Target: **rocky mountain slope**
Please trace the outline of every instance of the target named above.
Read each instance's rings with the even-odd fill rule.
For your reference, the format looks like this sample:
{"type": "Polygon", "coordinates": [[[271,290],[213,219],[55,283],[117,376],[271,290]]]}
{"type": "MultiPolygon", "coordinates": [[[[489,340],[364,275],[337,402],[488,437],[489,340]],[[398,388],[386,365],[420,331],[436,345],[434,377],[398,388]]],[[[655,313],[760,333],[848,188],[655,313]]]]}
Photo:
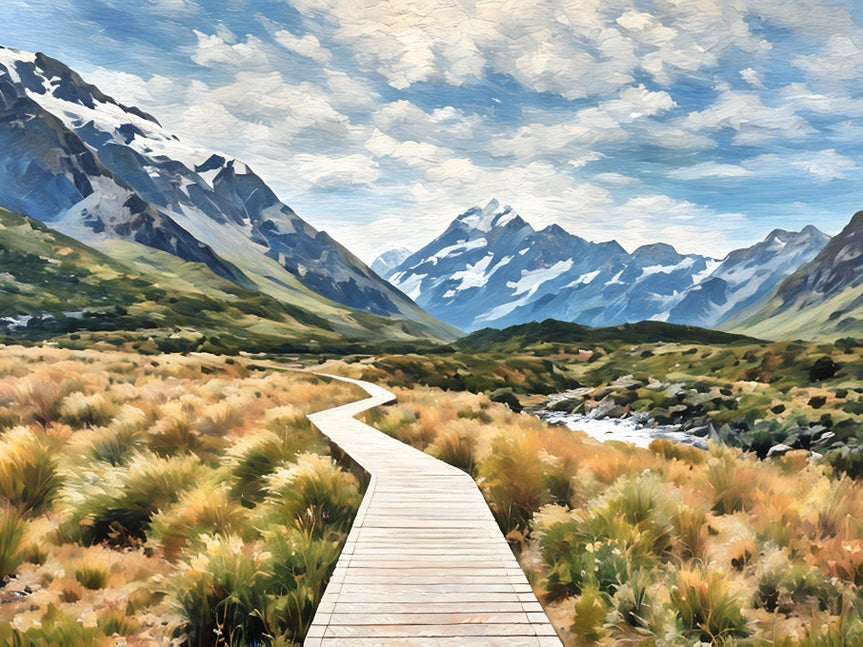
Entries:
{"type": "Polygon", "coordinates": [[[811,226],[798,233],[775,230],[764,241],[749,248],[735,251],[722,260],[678,252],[671,246],[660,243],[643,246],[630,253],[615,241],[592,243],[553,225],[537,232],[509,207],[492,200],[485,208],[474,207],[455,219],[445,232],[385,275],[433,315],[467,331],[489,326],[501,327],[550,318],[598,327],[645,320],[658,320],[713,328],[739,310],[759,299],[801,264],[814,258],[829,238],[811,226]]]}
{"type": "Polygon", "coordinates": [[[455,330],[433,319],[324,232],[317,231],[281,202],[264,181],[242,162],[187,146],[162,128],[155,118],[137,108],[121,105],[61,63],[46,56],[0,48],[0,205],[42,221],[54,228],[110,255],[124,254],[127,261],[150,256],[146,249],[164,251],[182,260],[205,265],[213,274],[242,288],[257,291],[335,321],[348,334],[366,334],[383,325],[399,336],[453,337],[455,330]],[[368,314],[386,318],[388,323],[367,320],[368,314]]]}
{"type": "Polygon", "coordinates": [[[803,265],[779,284],[774,291],[726,322],[723,327],[730,330],[746,331],[750,334],[772,338],[786,337],[835,339],[843,337],[863,337],[863,211],[855,214],[843,230],[829,241],[811,261],[803,265]]]}

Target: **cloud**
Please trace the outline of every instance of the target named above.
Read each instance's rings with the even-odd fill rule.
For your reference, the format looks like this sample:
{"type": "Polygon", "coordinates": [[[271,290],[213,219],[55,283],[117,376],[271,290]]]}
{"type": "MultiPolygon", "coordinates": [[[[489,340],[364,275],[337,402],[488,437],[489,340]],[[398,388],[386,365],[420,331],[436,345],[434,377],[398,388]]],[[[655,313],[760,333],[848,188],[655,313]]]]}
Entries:
{"type": "Polygon", "coordinates": [[[276,41],[285,48],[295,53],[310,59],[321,65],[325,65],[332,61],[332,55],[327,49],[323,47],[318,39],[313,34],[308,34],[298,37],[287,30],[279,30],[273,35],[276,41]]]}
{"type": "Polygon", "coordinates": [[[748,67],[740,71],[740,77],[751,86],[760,89],[765,89],[764,78],[763,74],[751,67],[748,67]]]}
{"type": "Polygon", "coordinates": [[[357,154],[346,155],[340,157],[309,154],[305,153],[294,156],[290,162],[291,169],[308,183],[312,190],[343,188],[354,185],[367,185],[378,179],[380,175],[377,163],[369,157],[357,154]]]}
{"type": "Polygon", "coordinates": [[[673,170],[669,172],[669,176],[677,179],[688,180],[695,180],[709,178],[736,178],[747,177],[753,175],[752,171],[739,165],[713,162],[705,162],[673,170]]]}
{"type": "Polygon", "coordinates": [[[802,55],[795,57],[792,61],[792,65],[806,72],[811,79],[820,85],[832,87],[841,87],[851,82],[861,82],[863,78],[863,49],[863,37],[855,39],[842,35],[833,34],[827,41],[823,48],[818,52],[810,55],[802,55]]]}
{"type": "Polygon", "coordinates": [[[197,48],[191,57],[194,62],[204,67],[225,66],[231,66],[239,68],[269,64],[263,49],[264,42],[254,36],[248,36],[245,42],[231,43],[227,42],[224,36],[216,34],[209,35],[194,29],[193,31],[197,39],[197,48]]]}
{"type": "Polygon", "coordinates": [[[815,176],[819,182],[828,182],[835,179],[842,179],[848,177],[848,173],[858,170],[857,164],[851,159],[838,153],[833,149],[820,151],[810,156],[800,156],[795,160],[791,161],[791,165],[815,176]]]}
{"type": "Polygon", "coordinates": [[[781,178],[787,182],[790,175],[797,171],[796,175],[805,178],[812,176],[817,183],[824,183],[840,179],[848,179],[861,169],[853,159],[839,153],[833,148],[816,151],[802,151],[782,154],[768,153],[756,156],[743,162],[744,166],[759,177],[767,181],[771,178],[781,178]]]}
{"type": "Polygon", "coordinates": [[[776,139],[799,140],[816,132],[806,121],[796,113],[794,106],[785,104],[774,107],[765,105],[759,95],[753,92],[737,92],[726,85],[721,88],[719,96],[713,104],[704,110],[692,112],[683,119],[682,126],[697,133],[702,130],[713,131],[729,128],[737,132],[734,137],[735,144],[752,146],[765,145],[776,139]]]}

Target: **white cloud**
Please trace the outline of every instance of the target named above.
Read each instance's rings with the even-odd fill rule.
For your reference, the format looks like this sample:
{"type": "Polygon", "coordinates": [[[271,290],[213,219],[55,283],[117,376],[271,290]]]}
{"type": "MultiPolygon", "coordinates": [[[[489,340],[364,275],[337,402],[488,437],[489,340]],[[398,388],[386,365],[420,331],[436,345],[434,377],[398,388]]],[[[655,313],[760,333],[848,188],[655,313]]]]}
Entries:
{"type": "Polygon", "coordinates": [[[364,69],[382,74],[393,88],[403,90],[420,81],[443,81],[455,85],[471,84],[481,78],[485,68],[508,74],[532,91],[554,93],[570,99],[613,93],[632,83],[639,67],[665,83],[681,74],[716,66],[719,56],[728,46],[755,53],[768,45],[749,31],[742,3],[723,0],[700,0],[655,6],[653,15],[633,9],[631,0],[583,0],[575,1],[541,0],[465,2],[453,0],[359,3],[352,0],[294,0],[293,5],[310,20],[323,16],[337,26],[334,36],[339,43],[349,46],[364,69]]]}
{"type": "Polygon", "coordinates": [[[673,170],[669,172],[669,176],[677,179],[688,180],[694,180],[708,178],[732,178],[747,177],[753,175],[752,171],[739,165],[713,162],[705,162],[673,170]]]}
{"type": "Polygon", "coordinates": [[[411,167],[418,168],[426,168],[441,163],[445,157],[452,156],[451,152],[429,143],[410,140],[406,141],[400,141],[380,131],[375,129],[365,144],[367,150],[378,157],[389,157],[398,160],[411,167]]]}
{"type": "Polygon", "coordinates": [[[860,82],[863,78],[863,34],[855,40],[846,36],[833,34],[822,49],[815,54],[798,56],[793,59],[792,64],[806,72],[812,81],[822,86],[833,88],[841,88],[850,82],[860,82]]]}
{"type": "Polygon", "coordinates": [[[193,30],[197,40],[197,47],[195,52],[191,57],[194,62],[205,67],[224,66],[242,67],[251,66],[268,65],[268,61],[263,50],[263,41],[249,34],[246,41],[232,44],[227,41],[224,35],[214,34],[208,35],[197,30],[193,30]]]}
{"type": "Polygon", "coordinates": [[[791,161],[791,165],[812,174],[819,182],[828,182],[832,180],[846,178],[850,172],[856,171],[858,167],[852,159],[839,154],[833,149],[819,151],[812,155],[800,155],[797,160],[791,161]]]}
{"type": "Polygon", "coordinates": [[[798,175],[803,177],[812,176],[819,184],[837,179],[846,179],[861,169],[853,159],[839,153],[834,149],[826,149],[818,151],[805,151],[781,154],[771,153],[762,154],[746,160],[742,164],[753,173],[767,181],[771,178],[782,178],[787,181],[788,177],[796,170],[798,175]]]}
{"type": "Polygon", "coordinates": [[[307,34],[299,37],[287,30],[280,30],[274,33],[275,40],[281,45],[290,51],[310,59],[321,65],[327,65],[332,59],[332,54],[325,48],[321,44],[317,37],[311,34],[307,34]]]}
{"type": "Polygon", "coordinates": [[[201,11],[199,6],[193,0],[145,0],[144,8],[154,13],[174,18],[180,17],[189,18],[199,15],[201,11]]]}
{"type": "Polygon", "coordinates": [[[763,89],[765,88],[764,77],[762,73],[756,70],[751,67],[747,67],[739,72],[741,78],[752,87],[763,89]]]}
{"type": "Polygon", "coordinates": [[[353,185],[367,185],[377,180],[380,176],[377,163],[369,157],[357,154],[348,155],[337,157],[304,153],[294,156],[290,162],[291,169],[308,183],[311,189],[326,188],[324,189],[340,188],[353,185]]]}
{"type": "Polygon", "coordinates": [[[801,139],[816,132],[804,119],[795,113],[794,105],[784,104],[774,107],[765,105],[758,94],[751,92],[740,92],[733,90],[726,85],[721,90],[719,97],[711,106],[701,111],[693,112],[683,119],[682,124],[691,131],[714,130],[730,128],[736,131],[735,143],[742,145],[764,145],[776,139],[801,139]]]}

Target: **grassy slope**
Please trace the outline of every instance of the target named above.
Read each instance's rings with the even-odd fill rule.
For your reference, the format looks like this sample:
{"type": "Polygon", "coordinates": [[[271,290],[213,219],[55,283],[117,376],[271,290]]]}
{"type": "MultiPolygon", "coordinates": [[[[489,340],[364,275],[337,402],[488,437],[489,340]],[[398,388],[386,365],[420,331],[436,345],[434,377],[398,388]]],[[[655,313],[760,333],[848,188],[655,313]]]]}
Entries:
{"type": "Polygon", "coordinates": [[[847,337],[863,337],[863,285],[856,288],[847,289],[827,300],[800,308],[782,309],[782,299],[776,296],[763,307],[754,312],[746,311],[722,324],[722,328],[731,332],[742,332],[763,338],[776,339],[798,338],[816,340],[834,340],[847,337]]]}
{"type": "Polygon", "coordinates": [[[345,346],[345,338],[368,340],[386,336],[397,340],[429,336],[430,330],[412,322],[385,319],[355,311],[320,298],[301,286],[284,284],[275,292],[285,300],[243,289],[216,276],[203,265],[179,261],[176,257],[129,242],[108,242],[110,257],[27,218],[0,209],[0,289],[3,293],[1,316],[51,314],[54,320],[33,322],[26,330],[15,332],[16,338],[36,340],[51,338],[81,346],[106,340],[115,345],[127,343],[143,349],[151,346],[150,337],[161,350],[184,350],[199,349],[232,352],[239,350],[322,350],[345,346]],[[86,313],[75,317],[64,313],[86,313]]]}

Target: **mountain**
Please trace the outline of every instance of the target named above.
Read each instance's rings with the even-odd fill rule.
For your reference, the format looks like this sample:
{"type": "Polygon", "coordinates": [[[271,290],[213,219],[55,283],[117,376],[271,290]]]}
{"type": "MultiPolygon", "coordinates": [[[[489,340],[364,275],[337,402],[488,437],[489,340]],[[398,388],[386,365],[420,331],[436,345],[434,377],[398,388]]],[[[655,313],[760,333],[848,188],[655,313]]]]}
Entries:
{"type": "Polygon", "coordinates": [[[0,308],[0,337],[3,341],[55,339],[68,345],[127,344],[138,350],[206,350],[222,352],[245,350],[295,350],[315,344],[339,345],[343,337],[334,331],[326,320],[211,274],[203,265],[183,262],[173,255],[158,251],[162,275],[147,273],[104,254],[27,217],[0,208],[0,292],[4,296],[0,308]],[[201,281],[209,284],[206,293],[200,289],[201,281]]]}
{"type": "Polygon", "coordinates": [[[705,278],[688,290],[676,306],[670,310],[668,320],[673,322],[711,328],[717,327],[730,316],[747,308],[767,295],[775,286],[805,263],[811,261],[823,249],[831,238],[810,224],[799,232],[791,232],[780,229],[773,230],[764,240],[750,247],[733,251],[705,278]]]}
{"type": "Polygon", "coordinates": [[[389,275],[389,280],[432,314],[459,328],[473,330],[485,326],[498,326],[510,321],[524,321],[524,311],[546,295],[557,293],[576,278],[613,259],[626,257],[626,252],[616,243],[592,243],[571,235],[555,224],[537,232],[508,206],[502,208],[495,199],[484,208],[474,207],[455,219],[443,234],[409,257],[389,275]]]}
{"type": "Polygon", "coordinates": [[[629,253],[615,241],[600,243],[589,242],[553,224],[538,232],[510,208],[492,200],[484,208],[474,207],[457,217],[440,236],[384,275],[435,316],[469,332],[487,326],[502,327],[549,318],[600,327],[643,320],[655,320],[713,328],[734,313],[758,300],[803,263],[812,259],[826,243],[829,237],[811,226],[798,233],[777,230],[753,247],[734,251],[721,261],[692,254],[681,254],[665,243],[645,245],[629,253]]]}
{"type": "Polygon", "coordinates": [[[371,269],[380,276],[386,279],[391,274],[393,270],[406,260],[412,253],[408,248],[400,247],[389,250],[378,256],[372,264],[371,269]]]}
{"type": "Polygon", "coordinates": [[[152,252],[165,252],[181,260],[204,265],[212,275],[247,290],[256,291],[329,320],[344,334],[367,337],[388,330],[397,337],[453,338],[458,332],[429,316],[327,234],[314,229],[278,199],[272,190],[245,163],[185,145],[143,110],[120,104],[61,63],[47,56],[0,48],[0,205],[39,220],[57,230],[122,261],[153,268],[152,252]]]}
{"type": "Polygon", "coordinates": [[[723,328],[771,338],[791,337],[813,339],[835,339],[843,337],[863,336],[863,211],[855,214],[845,228],[828,242],[811,261],[803,265],[779,284],[774,291],[723,324],[723,328]]]}

